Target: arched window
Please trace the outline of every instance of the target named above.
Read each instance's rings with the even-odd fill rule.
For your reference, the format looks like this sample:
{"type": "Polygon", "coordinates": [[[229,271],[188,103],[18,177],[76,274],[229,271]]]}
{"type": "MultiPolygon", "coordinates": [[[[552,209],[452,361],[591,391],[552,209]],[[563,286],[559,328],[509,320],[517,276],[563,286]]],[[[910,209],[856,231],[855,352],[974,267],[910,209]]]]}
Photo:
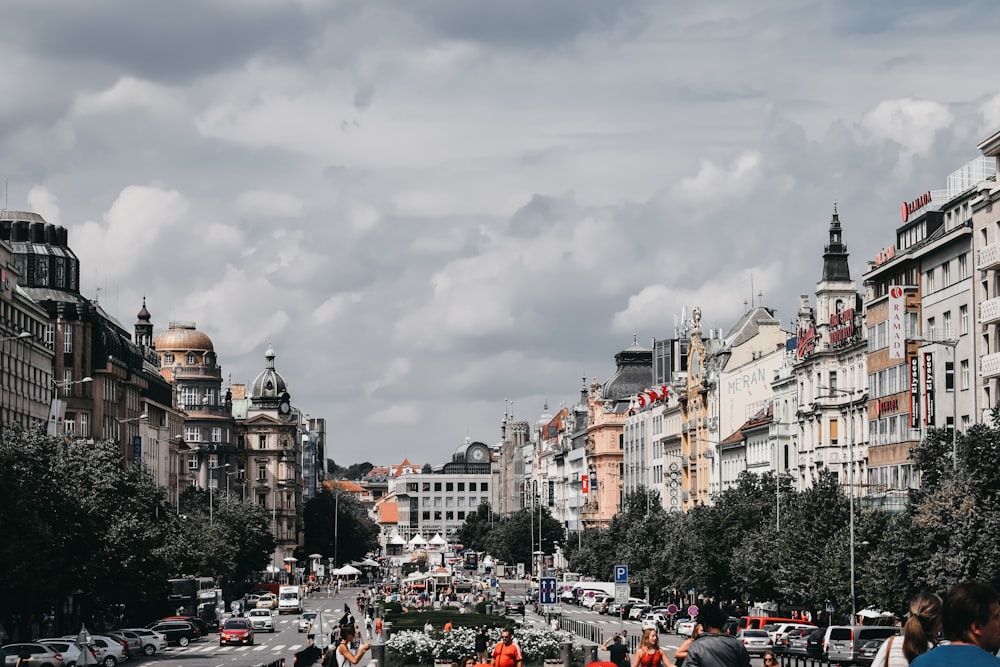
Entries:
{"type": "Polygon", "coordinates": [[[194,353],[192,352],[188,352],[186,356],[186,363],[189,365],[194,365],[196,362],[196,358],[194,353]]]}

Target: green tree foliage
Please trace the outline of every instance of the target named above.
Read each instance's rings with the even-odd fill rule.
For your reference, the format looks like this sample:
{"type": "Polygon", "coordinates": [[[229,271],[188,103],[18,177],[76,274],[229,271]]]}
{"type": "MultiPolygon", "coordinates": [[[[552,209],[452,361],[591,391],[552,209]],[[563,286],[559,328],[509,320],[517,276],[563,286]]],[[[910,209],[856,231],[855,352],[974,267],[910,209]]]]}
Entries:
{"type": "Polygon", "coordinates": [[[361,560],[371,551],[377,549],[379,528],[370,518],[362,505],[355,497],[337,490],[324,489],[306,503],[303,509],[303,547],[296,551],[296,556],[303,562],[311,553],[319,553],[329,558],[336,557],[336,566],[355,560],[361,560]]]}
{"type": "Polygon", "coordinates": [[[331,459],[327,459],[327,472],[332,479],[360,480],[375,467],[369,462],[355,463],[345,468],[338,465],[331,459]]]}
{"type": "Polygon", "coordinates": [[[166,504],[166,494],[141,467],[123,468],[121,449],[114,443],[48,437],[38,431],[24,432],[7,428],[0,443],[0,521],[5,537],[0,543],[0,617],[17,612],[24,618],[50,608],[61,609],[71,596],[82,605],[81,614],[99,617],[105,608],[124,608],[132,621],[144,621],[163,604],[166,578],[183,574],[212,576],[225,580],[240,580],[266,564],[274,545],[267,519],[255,505],[223,501],[210,526],[207,499],[193,491],[185,495],[181,514],[166,504]]]}
{"type": "Polygon", "coordinates": [[[492,512],[489,503],[481,503],[475,511],[468,514],[465,522],[459,529],[456,536],[459,543],[466,548],[479,552],[489,550],[489,537],[495,525],[500,523],[499,516],[492,512]]]}

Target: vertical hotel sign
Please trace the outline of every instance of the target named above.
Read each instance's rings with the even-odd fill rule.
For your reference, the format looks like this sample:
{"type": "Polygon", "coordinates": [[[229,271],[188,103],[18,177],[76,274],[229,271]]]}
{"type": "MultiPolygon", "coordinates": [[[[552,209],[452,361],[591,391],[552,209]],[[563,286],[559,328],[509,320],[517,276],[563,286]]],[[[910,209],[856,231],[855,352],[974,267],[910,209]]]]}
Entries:
{"type": "Polygon", "coordinates": [[[924,423],[929,426],[933,426],[935,421],[934,384],[933,357],[931,353],[924,353],[923,358],[925,385],[924,387],[925,391],[924,401],[925,407],[925,416],[924,423]]]}
{"type": "Polygon", "coordinates": [[[919,428],[920,408],[920,385],[919,362],[919,357],[915,355],[909,358],[910,376],[910,428],[913,429],[919,428]]]}
{"type": "Polygon", "coordinates": [[[897,359],[901,360],[905,358],[905,342],[906,338],[905,327],[905,306],[904,289],[900,286],[891,286],[889,290],[889,299],[888,303],[889,311],[888,319],[889,359],[897,359]]]}

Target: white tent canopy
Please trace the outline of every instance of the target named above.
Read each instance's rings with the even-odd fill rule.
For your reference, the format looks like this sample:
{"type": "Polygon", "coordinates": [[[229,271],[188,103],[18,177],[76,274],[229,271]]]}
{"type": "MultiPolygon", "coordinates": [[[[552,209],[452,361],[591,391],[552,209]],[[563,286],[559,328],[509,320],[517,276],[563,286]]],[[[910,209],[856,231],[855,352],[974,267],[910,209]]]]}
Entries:
{"type": "Polygon", "coordinates": [[[446,541],[439,533],[434,535],[434,536],[430,541],[431,545],[439,546],[443,546],[448,545],[446,541]]]}
{"type": "Polygon", "coordinates": [[[426,539],[422,535],[418,534],[411,538],[408,544],[411,546],[426,545],[427,543],[426,539]]]}
{"type": "Polygon", "coordinates": [[[339,576],[346,576],[357,575],[361,573],[360,570],[348,564],[341,567],[340,568],[336,568],[331,571],[331,574],[339,576]]]}
{"type": "Polygon", "coordinates": [[[394,545],[405,545],[406,541],[396,532],[389,540],[389,544],[394,545]]]}

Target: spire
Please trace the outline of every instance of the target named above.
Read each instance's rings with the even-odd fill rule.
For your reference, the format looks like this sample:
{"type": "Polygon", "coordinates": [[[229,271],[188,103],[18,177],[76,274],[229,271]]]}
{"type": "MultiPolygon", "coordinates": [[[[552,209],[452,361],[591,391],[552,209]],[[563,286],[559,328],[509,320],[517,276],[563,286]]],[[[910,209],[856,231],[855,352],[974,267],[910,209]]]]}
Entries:
{"type": "Polygon", "coordinates": [[[836,203],[835,203],[829,229],[829,243],[825,246],[822,281],[847,282],[851,281],[848,257],[847,246],[843,243],[842,230],[836,203]]]}

